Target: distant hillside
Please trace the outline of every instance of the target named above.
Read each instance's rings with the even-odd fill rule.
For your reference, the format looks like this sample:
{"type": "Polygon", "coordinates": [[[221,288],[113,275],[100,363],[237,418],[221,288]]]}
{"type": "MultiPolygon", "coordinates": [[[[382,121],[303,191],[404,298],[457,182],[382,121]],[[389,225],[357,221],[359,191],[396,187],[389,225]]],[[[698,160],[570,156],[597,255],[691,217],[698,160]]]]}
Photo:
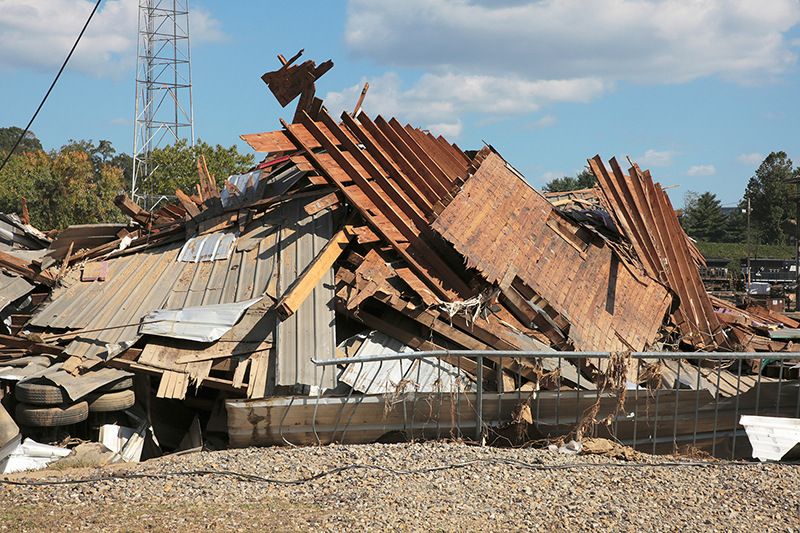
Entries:
{"type": "MultiPolygon", "coordinates": [[[[697,242],[696,245],[705,258],[728,258],[732,260],[728,267],[733,273],[738,274],[740,270],[740,259],[747,259],[747,244],[726,243],[697,242]]],[[[751,242],[750,249],[751,259],[757,257],[763,258],[794,259],[795,257],[794,247],[790,245],[770,245],[756,244],[751,242]]]]}

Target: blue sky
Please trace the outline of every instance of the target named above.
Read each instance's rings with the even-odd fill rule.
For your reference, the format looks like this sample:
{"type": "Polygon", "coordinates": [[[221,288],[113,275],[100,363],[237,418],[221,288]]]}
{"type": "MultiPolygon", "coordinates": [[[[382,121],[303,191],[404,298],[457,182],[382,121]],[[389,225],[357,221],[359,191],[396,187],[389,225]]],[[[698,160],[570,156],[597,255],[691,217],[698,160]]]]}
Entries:
{"type": "MultiPolygon", "coordinates": [[[[675,208],[682,206],[685,191],[713,192],[726,207],[740,200],[748,180],[769,152],[783,150],[799,165],[800,85],[797,57],[800,47],[800,0],[535,0],[374,0],[277,2],[189,0],[195,137],[211,144],[238,145],[240,152],[252,153],[238,135],[280,129],[279,117],[291,120],[295,103],[281,109],[259,76],[278,67],[277,53],[288,57],[305,48],[302,60],[334,61],[335,67],[317,82],[317,93],[334,116],[354,107],[365,81],[371,83],[363,108],[373,117],[379,114],[441,134],[465,150],[491,144],[538,188],[553,178],[578,173],[593,155],[625,161],[626,155],[668,187],[675,208]]],[[[110,140],[117,152],[133,153],[138,2],[133,0],[104,0],[73,57],[31,128],[46,149],[56,149],[71,140],[110,140]]],[[[95,4],[85,0],[0,0],[0,127],[27,125],[95,4]]]]}

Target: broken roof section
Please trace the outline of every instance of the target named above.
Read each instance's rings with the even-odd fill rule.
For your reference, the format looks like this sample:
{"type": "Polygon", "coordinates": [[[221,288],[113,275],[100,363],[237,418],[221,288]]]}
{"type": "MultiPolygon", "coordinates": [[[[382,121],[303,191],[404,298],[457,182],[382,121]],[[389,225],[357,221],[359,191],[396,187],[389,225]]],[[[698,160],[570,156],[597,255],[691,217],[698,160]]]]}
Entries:
{"type": "MultiPolygon", "coordinates": [[[[555,364],[512,357],[507,353],[548,349],[609,352],[645,351],[662,343],[705,349],[797,350],[790,340],[764,336],[767,328],[798,323],[764,310],[738,311],[706,297],[695,281],[697,252],[689,246],[660,187],[635,166],[625,175],[613,160],[609,171],[598,156],[589,163],[600,178],[600,189],[542,196],[490,146],[470,153],[429,132],[363,112],[331,117],[313,93],[314,82],[325,69],[308,62],[294,68],[290,59],[280,70],[265,76],[271,90],[285,102],[301,97],[293,122],[276,131],[241,136],[256,150],[267,153],[263,162],[243,175],[229,177],[220,188],[200,160],[197,193],[176,192],[180,205],[167,205],[150,214],[123,196],[115,203],[133,221],[127,226],[70,227],[51,245],[44,263],[0,252],[0,267],[25,278],[25,287],[4,290],[17,302],[31,286],[57,286],[25,326],[34,331],[25,338],[0,336],[6,354],[44,353],[55,357],[61,385],[110,367],[152,377],[156,398],[181,399],[222,390],[227,398],[390,392],[409,370],[428,377],[416,384],[436,391],[442,373],[454,384],[520,393],[547,388],[603,389],[605,368],[592,368],[593,362],[555,364]],[[338,341],[366,331],[376,330],[385,339],[370,348],[429,350],[444,353],[437,365],[397,365],[394,369],[353,366],[341,376],[313,364],[312,359],[333,359],[338,341]],[[457,349],[484,351],[480,360],[446,355],[457,349]],[[374,390],[364,376],[381,384],[374,390]]],[[[629,367],[628,380],[638,380],[637,368],[629,367]]],[[[293,405],[278,399],[263,405],[293,405]]]]}

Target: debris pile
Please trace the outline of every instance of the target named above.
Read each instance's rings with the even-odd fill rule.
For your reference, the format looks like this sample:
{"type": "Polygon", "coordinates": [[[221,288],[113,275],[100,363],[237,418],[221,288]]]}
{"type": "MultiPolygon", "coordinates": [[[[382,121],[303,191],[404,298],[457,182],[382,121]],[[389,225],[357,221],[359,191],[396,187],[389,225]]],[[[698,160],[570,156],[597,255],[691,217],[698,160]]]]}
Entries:
{"type": "MultiPolygon", "coordinates": [[[[127,225],[72,226],[50,241],[9,216],[0,220],[1,253],[4,336],[0,335],[0,374],[5,406],[25,433],[54,441],[54,427],[67,426],[86,435],[113,422],[130,427],[125,440],[115,445],[118,457],[132,456],[125,444],[134,438],[137,457],[202,447],[347,440],[338,422],[347,420],[350,440],[370,441],[407,428],[407,416],[390,407],[407,392],[504,392],[482,407],[510,420],[546,423],[545,403],[521,416],[520,399],[542,390],[599,390],[611,382],[670,389],[695,378],[716,396],[722,389],[703,378],[704,365],[678,361],[615,365],[631,352],[660,351],[798,352],[788,331],[799,323],[760,306],[739,309],[704,292],[698,268],[704,261],[680,227],[666,192],[634,163],[626,173],[614,158],[606,165],[598,155],[587,160],[600,188],[544,196],[490,146],[467,152],[438,135],[358,110],[333,118],[314,94],[314,83],[333,63],[293,65],[299,54],[262,78],[283,106],[300,97],[293,122],[278,130],[241,136],[265,160],[245,174],[228,178],[220,190],[200,159],[196,192],[176,191],[177,203],[150,214],[123,195],[115,203],[132,221],[127,225]],[[450,356],[347,365],[333,372],[313,361],[353,356],[455,350],[514,352],[611,352],[622,356],[573,362],[488,355],[480,359],[450,356]],[[309,429],[317,416],[331,417],[326,429],[309,429]]],[[[440,398],[437,410],[452,413],[458,397],[440,398]]],[[[428,421],[419,435],[429,436],[431,412],[420,407],[418,420],[428,421]]],[[[595,397],[577,397],[576,416],[594,402],[595,397]]]]}

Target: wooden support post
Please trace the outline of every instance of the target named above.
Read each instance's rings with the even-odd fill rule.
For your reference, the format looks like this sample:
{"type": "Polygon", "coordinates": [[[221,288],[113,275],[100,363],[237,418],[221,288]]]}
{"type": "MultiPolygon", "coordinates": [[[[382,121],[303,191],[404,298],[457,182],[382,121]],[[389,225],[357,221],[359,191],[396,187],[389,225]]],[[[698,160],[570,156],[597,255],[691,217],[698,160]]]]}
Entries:
{"type": "Polygon", "coordinates": [[[320,253],[294,281],[275,305],[275,310],[279,318],[283,321],[293,314],[313,290],[326,272],[330,269],[349,243],[351,239],[355,234],[351,226],[347,226],[329,241],[320,253]]]}

